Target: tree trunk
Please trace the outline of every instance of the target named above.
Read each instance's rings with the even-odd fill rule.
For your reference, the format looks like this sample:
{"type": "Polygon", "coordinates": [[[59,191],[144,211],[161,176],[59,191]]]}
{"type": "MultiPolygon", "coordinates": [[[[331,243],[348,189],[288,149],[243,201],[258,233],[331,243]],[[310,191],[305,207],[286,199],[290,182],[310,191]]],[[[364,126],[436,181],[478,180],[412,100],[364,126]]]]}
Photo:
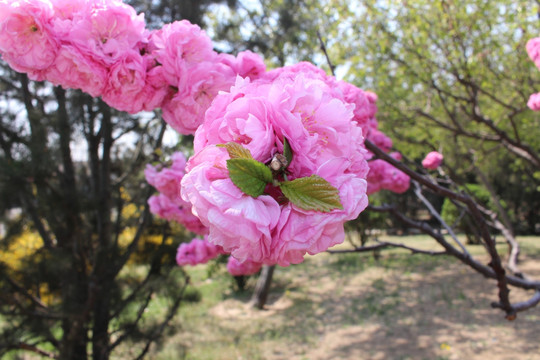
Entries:
{"type": "Polygon", "coordinates": [[[266,265],[263,267],[255,288],[254,294],[253,294],[251,302],[253,307],[255,307],[262,310],[267,300],[268,295],[272,279],[273,274],[275,267],[275,265],[270,266],[266,265]]]}

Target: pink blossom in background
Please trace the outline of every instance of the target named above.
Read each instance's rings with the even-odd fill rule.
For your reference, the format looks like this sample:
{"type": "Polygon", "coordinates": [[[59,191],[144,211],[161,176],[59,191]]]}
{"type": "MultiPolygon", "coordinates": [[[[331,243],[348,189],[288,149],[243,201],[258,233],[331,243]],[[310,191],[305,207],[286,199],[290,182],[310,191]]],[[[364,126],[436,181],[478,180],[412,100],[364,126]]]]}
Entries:
{"type": "Polygon", "coordinates": [[[196,234],[204,235],[208,233],[208,229],[202,224],[198,217],[193,215],[191,209],[191,204],[179,200],[175,201],[168,197],[162,194],[150,196],[148,202],[151,212],[168,221],[174,221],[184,226],[188,230],[196,234]]]}
{"type": "Polygon", "coordinates": [[[535,93],[530,96],[528,101],[527,104],[527,105],[531,110],[536,111],[540,111],[540,93],[535,93]]]}
{"type": "MultiPolygon", "coordinates": [[[[402,193],[408,190],[410,186],[410,177],[382,159],[377,159],[369,162],[370,171],[367,178],[368,186],[367,190],[368,196],[382,190],[388,190],[397,193],[402,193]]],[[[401,160],[402,156],[399,152],[394,152],[389,155],[397,160],[401,160]]]]}
{"type": "Polygon", "coordinates": [[[353,110],[354,118],[362,128],[365,136],[369,127],[368,121],[375,117],[377,110],[376,102],[377,98],[376,94],[368,91],[365,91],[345,81],[341,81],[337,84],[341,90],[346,101],[355,105],[355,109],[353,110]]]}
{"type": "Polygon", "coordinates": [[[166,196],[173,199],[180,198],[180,182],[185,173],[186,158],[181,152],[175,152],[171,157],[172,163],[170,167],[158,169],[158,167],[148,164],[145,170],[145,176],[148,183],[156,188],[160,192],[166,196]]]}
{"type": "Polygon", "coordinates": [[[250,275],[254,274],[260,271],[262,264],[254,262],[248,260],[240,263],[237,259],[232,256],[230,256],[228,260],[227,267],[228,272],[233,276],[250,275]]]}
{"type": "Polygon", "coordinates": [[[261,56],[252,52],[248,50],[239,53],[236,57],[232,55],[226,54],[218,54],[218,61],[222,62],[232,68],[235,73],[239,76],[245,78],[249,78],[253,81],[261,77],[265,74],[266,70],[266,66],[261,56]]]}
{"type": "Polygon", "coordinates": [[[208,229],[200,222],[199,218],[192,214],[191,204],[183,200],[180,196],[180,182],[185,173],[185,169],[186,159],[182,153],[177,152],[172,155],[172,165],[167,168],[158,168],[148,164],[145,170],[145,176],[148,183],[156,188],[161,194],[153,196],[148,200],[151,212],[167,220],[175,221],[185,226],[187,230],[191,231],[197,234],[204,234],[208,233],[208,229]]]}
{"type": "Polygon", "coordinates": [[[107,82],[108,69],[101,64],[96,62],[80,53],[78,49],[70,45],[62,45],[59,50],[53,64],[47,69],[45,77],[49,81],[56,85],[60,85],[65,88],[80,89],[94,97],[100,96],[107,82]]]}
{"type": "Polygon", "coordinates": [[[183,243],[178,247],[177,252],[176,258],[177,264],[181,266],[188,265],[194,266],[200,264],[204,264],[213,259],[224,253],[223,252],[222,249],[212,244],[205,239],[194,238],[191,242],[187,243],[183,243]]]}
{"type": "Polygon", "coordinates": [[[441,164],[443,160],[443,155],[435,151],[431,151],[433,152],[428,153],[421,163],[424,168],[433,170],[438,168],[441,164]]]}
{"type": "Polygon", "coordinates": [[[540,68],[540,37],[536,37],[538,38],[533,38],[528,41],[526,45],[526,50],[531,60],[535,63],[538,68],[540,68]]]}
{"type": "Polygon", "coordinates": [[[371,128],[367,135],[368,140],[372,142],[378,147],[385,152],[389,152],[391,150],[393,143],[391,139],[385,134],[379,130],[375,128],[371,128]]]}
{"type": "MultiPolygon", "coordinates": [[[[536,66],[540,69],[540,37],[536,37],[538,38],[533,38],[528,41],[526,45],[526,49],[529,56],[536,66]]],[[[530,96],[527,105],[531,110],[536,111],[540,111],[540,93],[535,93],[530,96]]]]}
{"type": "Polygon", "coordinates": [[[52,4],[47,1],[32,1],[10,2],[0,1],[0,51],[4,60],[16,71],[28,73],[29,77],[34,80],[44,80],[44,72],[55,60],[59,44],[52,31],[51,21],[53,16],[52,4]]]}
{"type": "Polygon", "coordinates": [[[286,265],[301,262],[306,253],[314,254],[344,240],[343,223],[356,217],[367,206],[366,177],[368,169],[361,128],[353,118],[354,105],[344,102],[340,90],[327,85],[333,81],[306,63],[268,73],[259,80],[239,79],[229,92],[219,94],[206,113],[205,121],[195,134],[195,156],[188,161],[187,173],[182,180],[182,197],[193,205],[193,211],[209,229],[209,241],[222,247],[240,262],[248,260],[260,263],[286,265]],[[315,174],[321,176],[338,189],[344,210],[336,209],[328,213],[305,211],[289,203],[281,203],[279,189],[268,188],[267,193],[255,198],[242,193],[230,180],[226,166],[227,150],[213,146],[233,141],[249,149],[255,159],[266,163],[276,153],[283,152],[283,138],[288,140],[294,155],[289,168],[289,180],[315,174]]]}

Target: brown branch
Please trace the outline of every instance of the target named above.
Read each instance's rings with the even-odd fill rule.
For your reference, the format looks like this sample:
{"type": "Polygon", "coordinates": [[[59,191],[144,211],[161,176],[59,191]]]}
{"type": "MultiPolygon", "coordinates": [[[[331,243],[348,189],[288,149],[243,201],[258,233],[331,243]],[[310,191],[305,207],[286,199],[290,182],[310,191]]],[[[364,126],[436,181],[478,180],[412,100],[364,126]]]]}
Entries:
{"type": "Polygon", "coordinates": [[[461,249],[463,253],[468,254],[468,252],[464,245],[459,240],[456,235],[453,231],[451,227],[449,227],[432,205],[423,195],[420,188],[419,184],[415,181],[413,181],[414,187],[415,187],[414,192],[417,197],[422,201],[428,210],[439,222],[448,232],[450,236],[454,241],[461,249]]]}
{"type": "MultiPolygon", "coordinates": [[[[511,312],[507,314],[506,318],[509,320],[515,320],[518,312],[522,312],[534,307],[540,303],[540,291],[536,291],[535,293],[529,300],[518,303],[516,303],[511,306],[511,312]]],[[[505,309],[501,303],[495,302],[491,304],[492,307],[497,308],[505,309]]]]}
{"type": "MultiPolygon", "coordinates": [[[[462,253],[455,248],[445,240],[443,235],[437,232],[425,223],[412,220],[404,215],[393,206],[386,205],[382,206],[375,206],[369,205],[367,211],[386,212],[390,213],[403,223],[419,230],[435,239],[438,243],[444,247],[448,254],[455,257],[465,264],[469,266],[479,273],[491,279],[497,279],[497,275],[494,270],[490,267],[482,264],[473,258],[462,253]]],[[[527,280],[514,276],[506,275],[506,279],[510,285],[529,290],[540,290],[540,281],[527,280]]]]}
{"type": "Polygon", "coordinates": [[[7,281],[15,290],[16,291],[21,294],[35,305],[43,309],[48,309],[48,308],[40,299],[29,293],[22,286],[18,284],[10,277],[6,275],[5,276],[5,277],[7,281]]]}
{"type": "Polygon", "coordinates": [[[401,243],[397,243],[384,241],[378,241],[380,244],[389,246],[393,247],[402,248],[411,251],[412,254],[423,254],[433,256],[448,255],[450,254],[446,251],[430,251],[411,247],[401,243]]]}
{"type": "Polygon", "coordinates": [[[169,312],[166,317],[157,329],[149,338],[145,346],[139,355],[135,360],[142,360],[145,356],[149,350],[152,343],[159,338],[165,328],[176,314],[182,300],[186,288],[190,281],[189,277],[187,277],[178,297],[173,304],[169,310],[169,312]]]}
{"type": "Polygon", "coordinates": [[[37,348],[36,346],[20,342],[13,347],[16,349],[24,350],[36,353],[42,356],[54,359],[58,359],[60,357],[59,356],[53,353],[37,348]]]}
{"type": "Polygon", "coordinates": [[[331,254],[350,253],[370,252],[373,251],[389,247],[391,243],[380,243],[380,244],[368,246],[355,247],[351,249],[328,250],[326,252],[331,254]]]}
{"type": "Polygon", "coordinates": [[[320,48],[323,53],[324,53],[326,60],[331,72],[332,76],[336,77],[335,76],[335,65],[332,63],[330,58],[327,52],[326,46],[318,29],[317,31],[317,36],[320,44],[320,48]]]}

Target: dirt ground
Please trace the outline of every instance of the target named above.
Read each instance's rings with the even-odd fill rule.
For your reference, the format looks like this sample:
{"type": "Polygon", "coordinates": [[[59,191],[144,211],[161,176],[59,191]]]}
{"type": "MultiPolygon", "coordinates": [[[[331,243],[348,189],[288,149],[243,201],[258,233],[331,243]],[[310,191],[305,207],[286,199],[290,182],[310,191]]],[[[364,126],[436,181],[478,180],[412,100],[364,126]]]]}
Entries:
{"type": "MultiPolygon", "coordinates": [[[[496,285],[451,259],[428,263],[394,264],[391,260],[380,266],[367,266],[358,270],[356,264],[339,264],[330,254],[310,258],[307,269],[294,271],[277,270],[275,289],[265,310],[259,311],[251,309],[246,299],[229,298],[212,307],[207,314],[214,319],[204,341],[212,343],[211,337],[217,336],[217,345],[231,336],[230,344],[221,352],[213,355],[217,359],[261,359],[274,360],[283,359],[310,360],[343,359],[488,359],[493,360],[540,359],[540,307],[520,314],[514,322],[507,321],[501,311],[490,307],[490,303],[497,300],[496,285]]],[[[538,278],[540,274],[540,263],[535,259],[526,259],[521,265],[523,271],[538,278]]],[[[530,293],[518,290],[512,290],[512,301],[525,300],[530,293]]],[[[207,358],[196,353],[187,359],[207,358]]],[[[198,346],[195,339],[190,345],[198,346]]]]}

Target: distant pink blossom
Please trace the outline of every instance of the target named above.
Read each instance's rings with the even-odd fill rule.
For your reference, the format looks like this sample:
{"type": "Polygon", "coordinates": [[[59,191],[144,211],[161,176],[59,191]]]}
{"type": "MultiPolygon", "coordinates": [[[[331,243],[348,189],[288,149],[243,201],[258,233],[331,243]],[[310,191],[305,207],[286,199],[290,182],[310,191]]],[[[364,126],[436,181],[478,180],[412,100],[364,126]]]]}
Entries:
{"type": "Polygon", "coordinates": [[[171,156],[172,164],[170,167],[161,168],[148,164],[145,170],[145,176],[148,183],[156,188],[161,193],[170,198],[180,198],[180,182],[185,173],[186,158],[181,152],[176,152],[171,156]]]}
{"type": "MultiPolygon", "coordinates": [[[[397,193],[402,193],[408,190],[410,186],[410,177],[387,162],[381,159],[377,159],[369,162],[370,171],[367,178],[368,186],[367,190],[368,196],[382,190],[388,190],[397,193]]],[[[402,156],[400,153],[394,152],[389,155],[397,160],[401,160],[402,156]]]]}
{"type": "Polygon", "coordinates": [[[205,239],[194,238],[191,242],[180,244],[177,251],[176,260],[177,264],[181,266],[189,265],[193,266],[206,263],[224,253],[222,249],[212,244],[205,239]]]}
{"type": "Polygon", "coordinates": [[[367,135],[368,140],[372,142],[378,147],[385,152],[389,152],[392,148],[393,143],[390,137],[389,137],[385,134],[379,130],[375,128],[371,128],[367,135]]]}
{"type": "Polygon", "coordinates": [[[232,68],[235,74],[244,78],[249,77],[252,81],[259,78],[265,74],[266,70],[266,66],[261,56],[252,52],[248,50],[239,53],[236,57],[232,55],[223,53],[218,55],[217,60],[222,63],[232,68]]]}
{"type": "MultiPolygon", "coordinates": [[[[540,69],[540,37],[536,37],[529,40],[526,45],[526,49],[529,56],[536,66],[540,69]]],[[[540,93],[535,93],[530,96],[527,105],[531,110],[536,111],[540,111],[540,93]]]]}
{"type": "Polygon", "coordinates": [[[228,272],[233,276],[250,275],[254,274],[260,271],[262,264],[254,262],[247,260],[243,262],[239,262],[237,259],[232,256],[230,256],[228,260],[227,267],[228,272]]]}
{"type": "Polygon", "coordinates": [[[55,60],[59,44],[52,31],[51,21],[53,17],[53,11],[50,1],[27,1],[7,2],[1,1],[0,6],[0,52],[4,60],[16,71],[27,73],[32,80],[44,80],[44,72],[55,60]]]}
{"type": "Polygon", "coordinates": [[[180,196],[180,182],[185,173],[184,169],[186,162],[185,157],[178,152],[173,154],[172,159],[172,164],[170,167],[161,169],[151,165],[147,165],[145,172],[145,176],[148,182],[158,190],[160,194],[151,197],[148,202],[150,206],[150,211],[167,220],[175,221],[185,226],[188,230],[198,234],[204,234],[208,233],[208,229],[200,222],[199,218],[192,214],[191,204],[183,200],[180,196]]]}
{"type": "Polygon", "coordinates": [[[533,93],[529,98],[527,105],[531,110],[536,111],[540,111],[540,93],[533,93]]]}
{"type": "Polygon", "coordinates": [[[443,155],[435,151],[431,151],[433,152],[428,153],[421,163],[424,168],[433,170],[438,168],[441,164],[443,160],[443,155]]]}
{"type": "Polygon", "coordinates": [[[526,45],[526,49],[529,56],[531,60],[535,63],[538,68],[540,68],[540,37],[536,37],[529,40],[526,45]]]}
{"type": "Polygon", "coordinates": [[[373,92],[365,91],[345,81],[340,81],[338,85],[342,92],[345,100],[350,103],[355,105],[355,109],[353,110],[354,118],[362,128],[365,136],[368,132],[369,120],[374,119],[377,109],[376,102],[378,97],[373,92]]]}

